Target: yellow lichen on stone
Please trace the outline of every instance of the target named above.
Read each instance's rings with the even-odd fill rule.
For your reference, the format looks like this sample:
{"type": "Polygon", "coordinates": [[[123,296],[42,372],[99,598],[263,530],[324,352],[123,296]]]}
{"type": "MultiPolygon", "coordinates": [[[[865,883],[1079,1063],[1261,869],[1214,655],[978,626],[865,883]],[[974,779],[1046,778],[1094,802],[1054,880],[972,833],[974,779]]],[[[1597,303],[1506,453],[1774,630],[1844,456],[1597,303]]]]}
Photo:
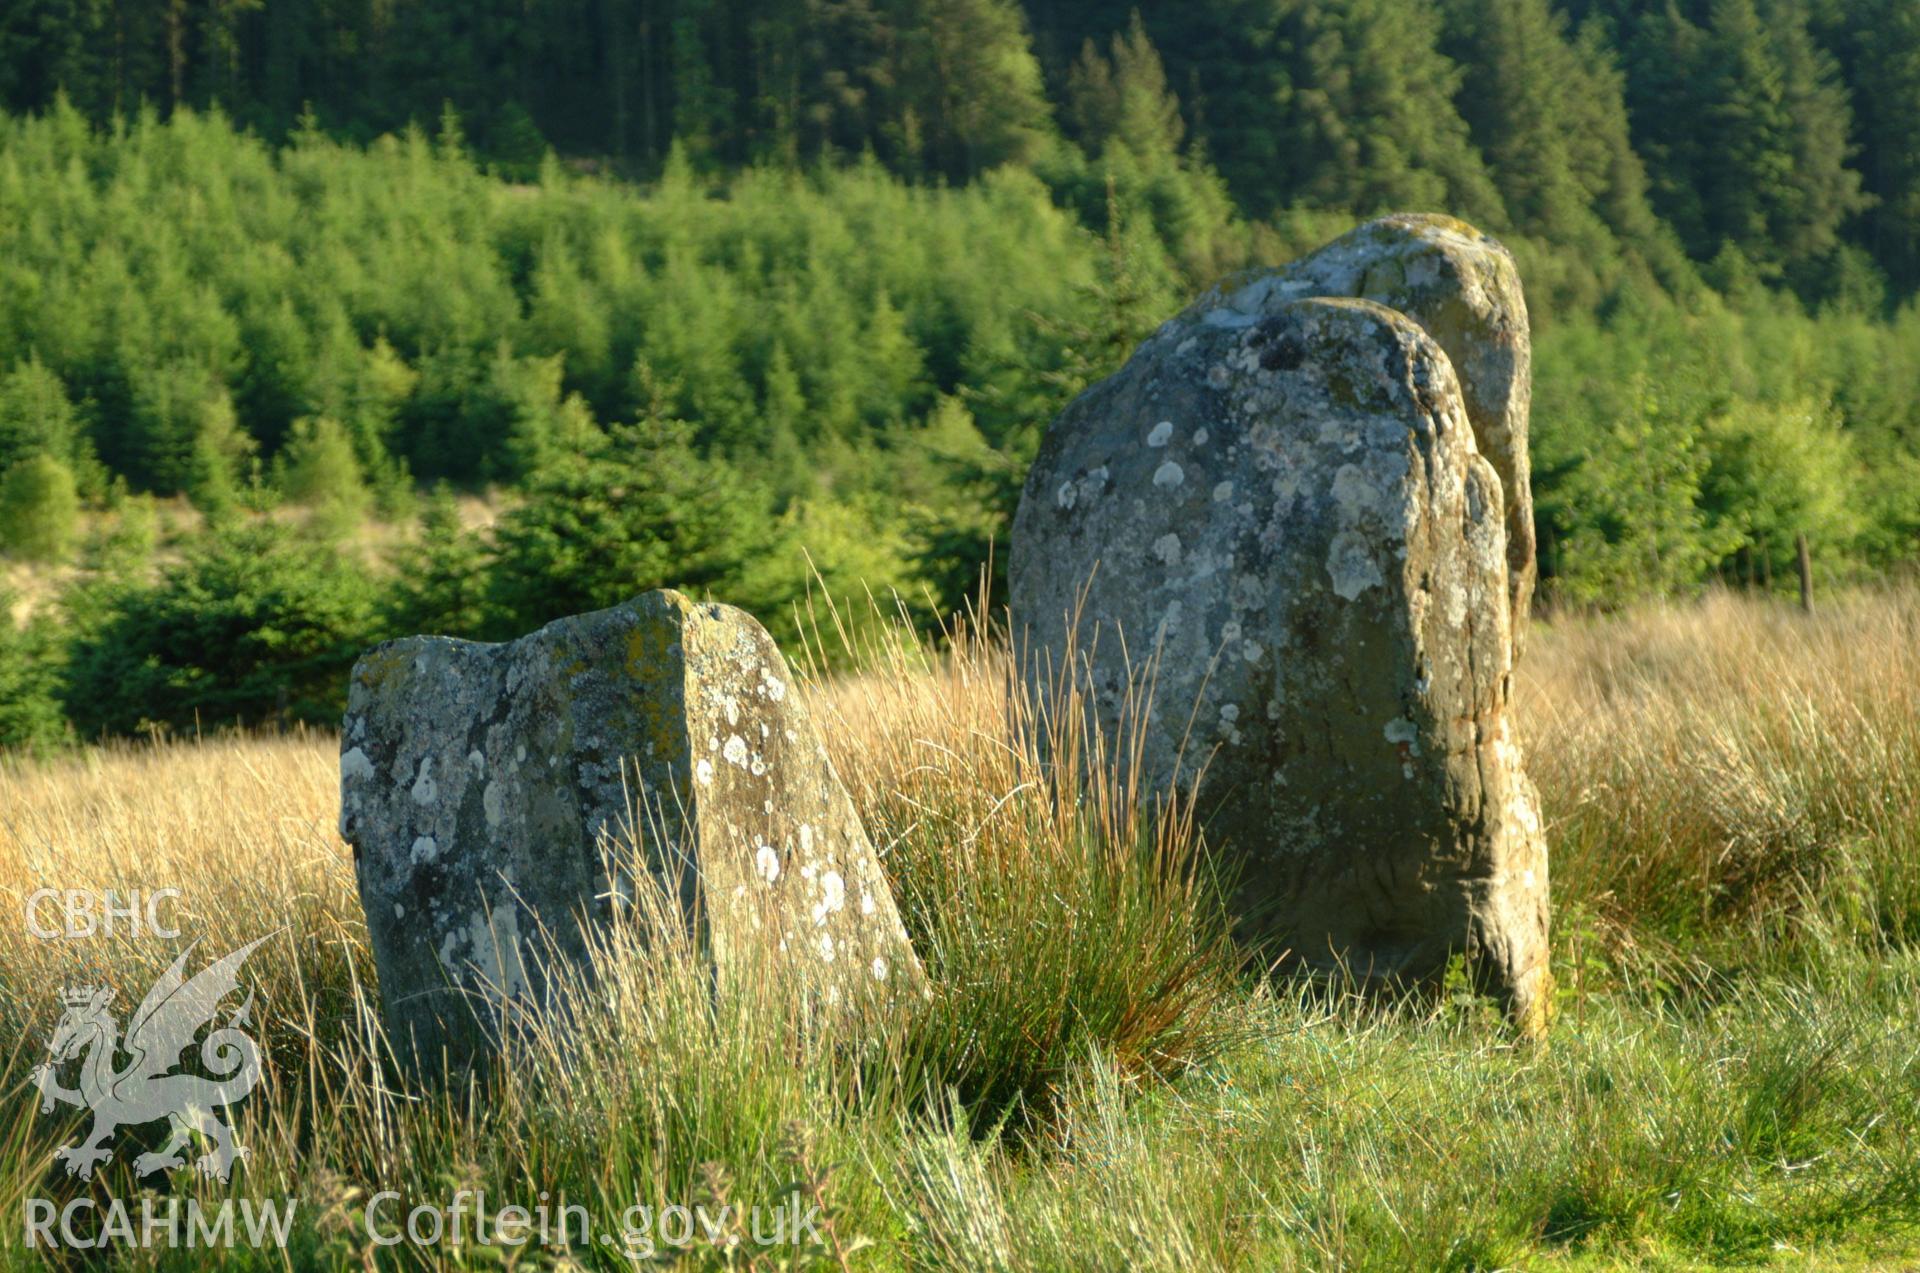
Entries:
{"type": "Polygon", "coordinates": [[[371,689],[383,688],[397,673],[405,672],[411,656],[404,650],[389,647],[374,650],[357,662],[354,670],[355,676],[371,689]]]}

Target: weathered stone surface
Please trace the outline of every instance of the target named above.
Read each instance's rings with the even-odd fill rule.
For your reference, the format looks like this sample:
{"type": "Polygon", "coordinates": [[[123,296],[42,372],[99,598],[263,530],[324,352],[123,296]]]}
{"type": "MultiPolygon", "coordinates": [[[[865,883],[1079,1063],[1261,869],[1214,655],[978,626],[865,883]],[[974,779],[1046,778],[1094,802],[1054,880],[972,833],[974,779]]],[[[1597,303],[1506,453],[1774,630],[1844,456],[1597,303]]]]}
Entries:
{"type": "Polygon", "coordinates": [[[1244,277],[1217,290],[1194,308],[1257,316],[1286,301],[1311,297],[1352,297],[1372,300],[1409,316],[1437,341],[1453,364],[1477,445],[1499,476],[1505,503],[1510,610],[1517,651],[1524,637],[1536,575],[1528,438],[1531,392],[1531,352],[1528,316],[1517,267],[1505,246],[1458,219],[1429,214],[1397,214],[1366,223],[1308,256],[1275,271],[1244,277]]]}
{"type": "Polygon", "coordinates": [[[1131,702],[1152,704],[1140,760],[1150,784],[1194,783],[1209,842],[1224,848],[1239,880],[1236,902],[1247,936],[1270,939],[1310,966],[1345,965],[1378,979],[1431,978],[1459,951],[1529,1033],[1541,1027],[1546,1006],[1547,862],[1535,801],[1511,733],[1509,702],[1512,650],[1507,547],[1500,476],[1477,447],[1455,371],[1442,347],[1409,317],[1363,299],[1288,300],[1271,287],[1187,312],[1147,340],[1121,372],[1086,392],[1052,425],[1030,475],[1014,526],[1010,564],[1014,627],[1027,641],[1030,679],[1041,692],[1072,643],[1076,679],[1109,737],[1126,732],[1131,702]]]}
{"type": "Polygon", "coordinates": [[[421,636],[382,644],[355,664],[342,741],[342,834],[352,845],[391,1038],[432,1066],[443,1048],[458,1062],[485,1052],[513,1011],[542,1000],[552,958],[580,959],[587,927],[606,918],[617,897],[632,897],[631,879],[608,878],[607,840],[637,830],[649,868],[709,945],[722,982],[784,968],[826,1007],[844,1011],[919,984],[921,975],[876,856],[769,635],[745,612],[659,590],[607,610],[565,619],[506,645],[421,636]]]}

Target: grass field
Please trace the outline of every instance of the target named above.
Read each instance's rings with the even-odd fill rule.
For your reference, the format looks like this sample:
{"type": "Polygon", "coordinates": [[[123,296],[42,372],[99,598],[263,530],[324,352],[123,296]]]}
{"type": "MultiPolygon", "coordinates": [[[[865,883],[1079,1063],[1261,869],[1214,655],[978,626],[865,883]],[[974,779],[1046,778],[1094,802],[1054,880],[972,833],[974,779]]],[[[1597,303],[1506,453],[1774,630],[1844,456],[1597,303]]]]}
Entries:
{"type": "MultiPolygon", "coordinates": [[[[1185,825],[1143,817],[1130,793],[1045,784],[1002,651],[974,642],[939,660],[909,645],[866,674],[814,688],[838,766],[887,861],[937,992],[861,1050],[798,1044],[776,1003],[714,1002],[684,941],[611,934],[598,989],[581,995],[565,1043],[540,1044],[482,1091],[414,1097],[383,1076],[366,939],[337,817],[336,740],[322,735],[115,747],[0,770],[0,1258],[27,1268],[45,1256],[23,1248],[27,1200],[83,1197],[52,1157],[81,1130],[70,1110],[41,1117],[29,1084],[70,982],[109,983],[125,1015],[182,944],[141,936],[45,942],[26,932],[23,902],[35,888],[181,889],[176,924],[215,955],[274,932],[248,964],[269,1078],[235,1113],[251,1156],[227,1187],[178,1173],[169,1188],[200,1199],[295,1200],[287,1249],[95,1253],[131,1267],[624,1267],[630,1254],[697,1268],[1086,1269],[1920,1267],[1920,591],[1849,595],[1813,615],[1739,597],[1535,627],[1522,666],[1522,719],[1552,833],[1559,1005],[1550,1046],[1515,1047],[1492,1010],[1454,989],[1395,1010],[1251,976],[1222,934],[1185,825]],[[488,1206],[574,1203],[591,1215],[593,1238],[546,1245],[376,1244],[421,1204],[451,1211],[465,1190],[485,1191],[488,1206]],[[803,1242],[757,1243],[744,1215],[821,1208],[803,1242]],[[676,1206],[706,1210],[679,1248],[676,1206]]],[[[138,1201],[130,1130],[92,1195],[138,1201]]]]}

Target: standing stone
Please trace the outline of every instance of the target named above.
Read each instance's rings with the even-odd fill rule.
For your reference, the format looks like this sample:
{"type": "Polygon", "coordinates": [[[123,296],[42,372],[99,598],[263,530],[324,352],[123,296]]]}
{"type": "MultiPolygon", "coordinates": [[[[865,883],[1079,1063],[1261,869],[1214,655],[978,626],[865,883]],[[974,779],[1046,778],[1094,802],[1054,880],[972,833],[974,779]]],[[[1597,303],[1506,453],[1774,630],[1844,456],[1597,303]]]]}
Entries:
{"type": "Polygon", "coordinates": [[[777,966],[836,1013],[885,998],[922,978],[874,850],[831,766],[780,652],[762,627],[743,611],[658,590],[607,610],[560,620],[509,644],[420,636],[381,644],[355,664],[342,741],[342,834],[351,844],[380,982],[386,1026],[397,1050],[434,1069],[442,1050],[458,1064],[489,1051],[516,1012],[544,1001],[550,959],[584,960],[589,929],[633,891],[618,868],[617,841],[638,842],[649,868],[712,952],[723,987],[777,966]]]}
{"type": "Polygon", "coordinates": [[[1362,299],[1293,299],[1286,272],[1191,310],[1153,335],[1118,374],[1081,395],[1051,427],[1030,475],[1015,522],[1010,565],[1014,628],[1027,642],[1030,684],[1042,694],[1066,660],[1108,738],[1145,729],[1139,762],[1149,785],[1192,787],[1209,843],[1225,849],[1244,932],[1317,969],[1343,965],[1366,979],[1433,979],[1458,952],[1529,1035],[1543,1029],[1547,1004],[1547,862],[1535,800],[1511,732],[1512,599],[1501,475],[1476,444],[1464,393],[1445,349],[1408,315],[1362,299]]]}
{"type": "Polygon", "coordinates": [[[1510,608],[1517,653],[1524,636],[1536,574],[1528,437],[1531,393],[1531,354],[1529,320],[1517,267],[1505,246],[1458,219],[1430,214],[1397,214],[1368,222],[1295,263],[1221,289],[1200,303],[1203,308],[1255,316],[1286,300],[1313,297],[1352,297],[1372,300],[1409,316],[1441,346],[1454,366],[1477,447],[1500,478],[1504,498],[1510,608]]]}

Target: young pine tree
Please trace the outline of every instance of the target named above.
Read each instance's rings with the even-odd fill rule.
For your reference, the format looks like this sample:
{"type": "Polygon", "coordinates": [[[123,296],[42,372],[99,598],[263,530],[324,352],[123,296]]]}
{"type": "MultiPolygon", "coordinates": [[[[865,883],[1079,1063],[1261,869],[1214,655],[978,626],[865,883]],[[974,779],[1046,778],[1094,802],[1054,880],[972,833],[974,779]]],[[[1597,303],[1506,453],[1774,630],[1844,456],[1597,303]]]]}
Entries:
{"type": "Polygon", "coordinates": [[[398,572],[398,582],[388,601],[389,628],[398,632],[440,634],[477,640],[493,631],[490,592],[491,546],[484,532],[467,528],[451,490],[444,483],[438,486],[421,514],[418,544],[402,550],[409,555],[398,572]]]}
{"type": "Polygon", "coordinates": [[[31,355],[0,376],[0,472],[34,453],[44,452],[69,465],[78,476],[96,467],[79,418],[59,375],[31,355]]]}
{"type": "Polygon", "coordinates": [[[1178,100],[1169,87],[1164,65],[1145,29],[1138,9],[1134,11],[1126,33],[1115,33],[1104,56],[1091,38],[1084,42],[1080,56],[1068,75],[1066,117],[1074,129],[1076,140],[1091,153],[1098,154],[1112,140],[1143,156],[1177,154],[1185,131],[1178,100]]]}
{"type": "Polygon", "coordinates": [[[0,751],[43,752],[67,739],[67,726],[57,698],[61,664],[59,642],[50,620],[39,614],[23,626],[14,620],[14,595],[0,590],[0,751]]]}
{"type": "Polygon", "coordinates": [[[1105,55],[1088,39],[1067,80],[1067,115],[1082,146],[1093,160],[1069,197],[1089,225],[1102,225],[1102,187],[1118,187],[1128,204],[1145,209],[1160,237],[1195,284],[1209,283],[1235,264],[1234,209],[1224,183],[1198,148],[1182,149],[1185,130],[1178,97],[1171,91],[1163,63],[1136,10],[1127,32],[1115,34],[1105,55]]]}
{"type": "Polygon", "coordinates": [[[697,456],[688,424],[665,415],[634,425],[614,425],[603,438],[576,453],[558,457],[532,475],[524,501],[504,515],[497,527],[492,606],[497,635],[519,634],[559,617],[610,606],[653,587],[679,587],[698,595],[738,579],[743,559],[766,543],[771,514],[762,494],[740,481],[723,461],[697,456]]]}
{"type": "Polygon", "coordinates": [[[80,503],[76,481],[67,466],[43,451],[16,462],[0,476],[0,548],[22,559],[42,563],[58,563],[71,557],[79,541],[80,503]]]}
{"type": "Polygon", "coordinates": [[[339,423],[328,417],[303,417],[294,423],[283,459],[281,490],[286,499],[309,508],[314,524],[329,536],[340,537],[356,529],[370,515],[373,499],[365,484],[351,438],[339,423]]]}

